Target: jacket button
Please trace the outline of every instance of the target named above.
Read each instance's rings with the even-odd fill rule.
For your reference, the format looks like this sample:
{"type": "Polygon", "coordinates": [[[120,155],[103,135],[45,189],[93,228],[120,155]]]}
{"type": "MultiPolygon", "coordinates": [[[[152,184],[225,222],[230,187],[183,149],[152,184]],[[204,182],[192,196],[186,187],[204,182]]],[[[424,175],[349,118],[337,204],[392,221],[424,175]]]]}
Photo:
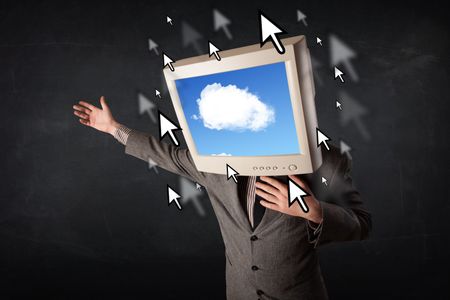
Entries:
{"type": "Polygon", "coordinates": [[[257,290],[256,292],[258,296],[260,296],[264,294],[265,293],[261,290],[257,290]]]}
{"type": "Polygon", "coordinates": [[[251,241],[255,241],[259,238],[255,235],[252,235],[250,238],[251,241]]]}
{"type": "Polygon", "coordinates": [[[254,265],[254,266],[251,267],[252,270],[255,271],[259,269],[258,267],[254,265]]]}

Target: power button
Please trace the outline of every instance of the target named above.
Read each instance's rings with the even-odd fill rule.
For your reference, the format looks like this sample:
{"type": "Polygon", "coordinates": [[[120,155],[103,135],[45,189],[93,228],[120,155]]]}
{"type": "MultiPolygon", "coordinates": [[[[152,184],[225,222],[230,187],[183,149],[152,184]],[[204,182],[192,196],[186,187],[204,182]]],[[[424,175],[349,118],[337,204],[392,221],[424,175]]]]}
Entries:
{"type": "Polygon", "coordinates": [[[288,165],[290,166],[288,167],[290,171],[294,171],[297,170],[297,166],[293,164],[290,164],[292,165],[288,165]]]}

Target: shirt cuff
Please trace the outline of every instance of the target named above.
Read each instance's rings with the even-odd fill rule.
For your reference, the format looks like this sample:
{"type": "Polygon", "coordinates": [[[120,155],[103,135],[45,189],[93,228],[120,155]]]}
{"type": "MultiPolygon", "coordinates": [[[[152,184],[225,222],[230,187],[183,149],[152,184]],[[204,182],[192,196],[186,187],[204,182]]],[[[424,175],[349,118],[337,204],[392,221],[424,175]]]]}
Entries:
{"type": "Polygon", "coordinates": [[[115,131],[113,134],[114,138],[120,142],[121,144],[126,145],[127,141],[131,131],[131,129],[123,125],[119,125],[119,126],[115,131]]]}
{"type": "MultiPolygon", "coordinates": [[[[314,244],[315,249],[318,245],[319,239],[322,232],[324,218],[322,217],[322,219],[320,223],[314,223],[307,220],[307,231],[308,239],[309,243],[314,244]]],[[[320,205],[322,212],[322,216],[323,216],[323,207],[324,206],[320,205]]]]}

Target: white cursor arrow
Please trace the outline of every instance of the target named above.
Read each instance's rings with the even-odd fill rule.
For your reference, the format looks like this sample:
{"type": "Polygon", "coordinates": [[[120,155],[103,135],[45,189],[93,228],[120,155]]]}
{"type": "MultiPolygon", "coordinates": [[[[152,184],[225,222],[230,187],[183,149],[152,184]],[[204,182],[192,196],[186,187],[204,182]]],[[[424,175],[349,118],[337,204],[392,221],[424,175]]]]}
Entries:
{"type": "Polygon", "coordinates": [[[342,110],[342,104],[338,101],[336,99],[336,109],[342,110]]]}
{"type": "Polygon", "coordinates": [[[317,139],[317,147],[318,147],[322,144],[327,148],[325,149],[330,150],[329,145],[328,147],[327,141],[331,140],[330,138],[323,133],[317,128],[316,127],[317,139]]]}
{"type": "Polygon", "coordinates": [[[196,183],[196,188],[197,190],[201,190],[202,186],[198,183],[196,183]]]}
{"type": "Polygon", "coordinates": [[[301,12],[300,10],[297,10],[297,22],[298,22],[302,21],[304,25],[304,26],[308,26],[306,20],[306,15],[301,12]]]}
{"type": "Polygon", "coordinates": [[[300,205],[300,206],[305,213],[306,213],[310,210],[309,209],[304,199],[304,197],[309,196],[309,194],[303,190],[300,186],[290,179],[288,179],[289,185],[288,193],[289,207],[297,200],[300,205]]]}
{"type": "Polygon", "coordinates": [[[181,128],[177,126],[171,121],[163,114],[159,111],[159,117],[160,137],[160,141],[168,132],[170,136],[175,145],[178,147],[179,143],[176,137],[173,132],[175,130],[181,130],[181,128]]]}
{"type": "Polygon", "coordinates": [[[169,68],[173,73],[174,69],[174,68],[172,64],[174,61],[163,52],[163,68],[167,66],[169,66],[169,68]]]}
{"type": "Polygon", "coordinates": [[[152,50],[157,54],[155,55],[159,55],[159,53],[157,49],[158,48],[158,44],[157,44],[151,39],[148,40],[149,44],[149,51],[153,51],[152,50]]]}
{"type": "Polygon", "coordinates": [[[321,177],[321,182],[327,186],[328,184],[327,183],[327,179],[323,177],[321,177]]]}
{"type": "Polygon", "coordinates": [[[214,26],[214,30],[217,31],[220,29],[222,29],[227,37],[227,38],[231,40],[232,38],[232,36],[228,28],[228,27],[230,24],[231,23],[230,20],[225,17],[221,12],[216,9],[214,9],[213,12],[214,26]]]}
{"type": "Polygon", "coordinates": [[[285,51],[284,45],[283,45],[278,37],[278,34],[283,34],[287,32],[285,31],[278,26],[272,21],[261,12],[263,11],[259,11],[260,29],[260,43],[261,47],[266,43],[269,38],[270,38],[272,42],[275,46],[277,50],[282,55],[285,51]]]}
{"type": "Polygon", "coordinates": [[[236,174],[237,175],[239,175],[239,173],[230,166],[227,164],[226,163],[227,173],[227,180],[229,180],[231,176],[235,182],[236,184],[237,182],[236,174]]]}
{"type": "Polygon", "coordinates": [[[168,24],[173,25],[172,20],[169,16],[166,16],[166,23],[170,23],[168,24]]]}
{"type": "Polygon", "coordinates": [[[155,89],[155,97],[157,97],[161,98],[161,92],[160,94],[159,90],[155,89]]]}
{"type": "Polygon", "coordinates": [[[218,48],[213,44],[209,41],[208,44],[209,42],[209,56],[211,57],[213,54],[217,60],[220,61],[221,59],[221,58],[218,52],[221,50],[218,48]]]}
{"type": "Polygon", "coordinates": [[[316,37],[316,43],[320,45],[321,47],[322,45],[322,40],[318,37],[316,37]]]}
{"type": "Polygon", "coordinates": [[[335,79],[339,77],[342,83],[343,81],[344,83],[344,80],[342,76],[343,75],[345,74],[342,71],[336,67],[334,67],[334,77],[335,79]]]}
{"type": "Polygon", "coordinates": [[[173,202],[175,202],[179,210],[182,210],[182,208],[178,200],[181,196],[176,192],[167,184],[167,189],[168,201],[168,205],[169,205],[173,202]]]}

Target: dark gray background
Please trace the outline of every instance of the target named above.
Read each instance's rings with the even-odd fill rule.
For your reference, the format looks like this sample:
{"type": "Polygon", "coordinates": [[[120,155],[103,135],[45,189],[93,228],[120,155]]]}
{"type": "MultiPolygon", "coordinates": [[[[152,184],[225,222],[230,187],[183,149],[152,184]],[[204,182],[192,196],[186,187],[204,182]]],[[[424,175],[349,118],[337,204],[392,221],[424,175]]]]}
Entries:
{"type": "Polygon", "coordinates": [[[146,163],[125,155],[124,148],[111,137],[82,126],[72,114],[72,106],[79,98],[97,102],[100,95],[105,95],[117,119],[130,127],[158,134],[158,128],[147,116],[138,114],[137,91],[143,92],[166,114],[176,120],[168,94],[163,100],[153,99],[154,88],[161,89],[161,58],[147,50],[147,38],[152,38],[175,59],[197,55],[193,47],[182,47],[180,21],[186,20],[204,36],[200,43],[206,53],[207,40],[211,38],[222,50],[258,42],[257,8],[261,9],[293,35],[306,34],[311,52],[323,65],[315,71],[323,80],[323,85],[317,85],[317,107],[320,125],[337,142],[340,137],[353,147],[354,179],[373,216],[374,229],[368,241],[330,245],[320,250],[323,273],[332,299],[420,299],[431,296],[436,299],[449,297],[449,161],[448,124],[449,106],[449,44],[447,11],[429,1],[394,6],[376,1],[344,2],[300,1],[295,3],[221,2],[212,3],[161,1],[117,1],[80,3],[75,1],[2,2],[0,8],[1,186],[0,217],[0,297],[13,298],[29,293],[54,295],[60,299],[92,294],[128,298],[160,294],[159,299],[224,299],[224,250],[217,223],[206,195],[201,198],[208,215],[201,219],[192,205],[187,204],[181,213],[166,204],[166,183],[178,188],[179,177],[161,170],[159,175],[148,169],[146,163]],[[348,80],[343,86],[332,79],[327,40],[329,33],[335,33],[359,54],[352,62],[360,77],[358,84],[348,80]],[[341,126],[333,103],[339,90],[344,90],[369,110],[362,120],[372,136],[366,141],[353,125],[341,126]],[[230,42],[221,31],[213,32],[212,7],[217,8],[233,22],[229,29],[235,38],[230,42]],[[297,7],[307,15],[308,27],[296,22],[297,7]],[[316,35],[323,38],[325,45],[321,48],[314,43],[316,35]],[[174,19],[174,27],[165,24],[166,13],[174,19]]]}

